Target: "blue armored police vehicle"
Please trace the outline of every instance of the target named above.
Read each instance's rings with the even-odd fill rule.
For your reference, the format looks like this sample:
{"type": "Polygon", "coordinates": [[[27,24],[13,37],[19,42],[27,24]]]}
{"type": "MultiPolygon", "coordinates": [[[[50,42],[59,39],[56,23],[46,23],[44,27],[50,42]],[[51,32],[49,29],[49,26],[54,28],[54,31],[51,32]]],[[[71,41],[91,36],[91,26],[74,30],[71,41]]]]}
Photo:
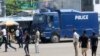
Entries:
{"type": "Polygon", "coordinates": [[[87,35],[90,36],[93,30],[94,31],[98,34],[99,32],[99,28],[98,17],[98,13],[94,12],[89,12],[91,11],[86,12],[82,12],[74,10],[71,10],[63,9],[61,10],[57,10],[50,12],[52,11],[38,13],[34,14],[33,21],[32,25],[33,29],[38,28],[40,30],[41,34],[41,41],[44,42],[48,40],[50,40],[52,42],[59,42],[61,38],[72,38],[72,32],[73,34],[72,30],[75,28],[77,32],[81,35],[82,35],[82,31],[85,30],[87,31],[87,35]]]}

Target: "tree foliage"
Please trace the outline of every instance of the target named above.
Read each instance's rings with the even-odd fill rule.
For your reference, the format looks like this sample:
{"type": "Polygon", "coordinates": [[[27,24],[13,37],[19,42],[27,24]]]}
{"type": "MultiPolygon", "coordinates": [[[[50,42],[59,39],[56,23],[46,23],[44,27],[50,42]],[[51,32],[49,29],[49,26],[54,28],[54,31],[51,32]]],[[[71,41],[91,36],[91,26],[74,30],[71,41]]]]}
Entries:
{"type": "Polygon", "coordinates": [[[5,1],[6,5],[6,11],[7,15],[13,15],[22,10],[22,7],[26,8],[24,7],[27,6],[25,7],[29,6],[28,10],[29,9],[31,9],[33,7],[28,4],[34,5],[33,4],[34,1],[39,1],[37,0],[7,0],[5,1]],[[25,5],[25,3],[26,3],[26,4],[25,5]]]}
{"type": "Polygon", "coordinates": [[[16,0],[6,0],[5,5],[6,3],[6,11],[7,15],[12,15],[19,11],[19,8],[17,4],[16,6],[16,0]]]}

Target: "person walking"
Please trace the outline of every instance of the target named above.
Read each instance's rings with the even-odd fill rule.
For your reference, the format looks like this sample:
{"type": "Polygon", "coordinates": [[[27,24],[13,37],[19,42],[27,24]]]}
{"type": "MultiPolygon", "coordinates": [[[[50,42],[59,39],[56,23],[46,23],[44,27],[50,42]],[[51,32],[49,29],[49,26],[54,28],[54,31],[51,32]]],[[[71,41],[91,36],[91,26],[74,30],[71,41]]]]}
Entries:
{"type": "Polygon", "coordinates": [[[21,47],[21,43],[20,36],[20,32],[19,28],[17,28],[16,33],[16,39],[19,46],[20,49],[21,47]]]}
{"type": "Polygon", "coordinates": [[[6,51],[7,53],[8,46],[15,50],[16,52],[16,48],[11,45],[10,34],[10,32],[6,33],[9,34],[7,36],[7,40],[6,51]]]}
{"type": "Polygon", "coordinates": [[[83,31],[83,33],[81,37],[80,35],[79,42],[79,49],[81,46],[82,50],[82,54],[83,56],[87,56],[87,50],[89,47],[89,40],[87,34],[86,36],[86,31],[83,31]]]}
{"type": "Polygon", "coordinates": [[[92,56],[96,56],[96,54],[98,43],[98,36],[97,38],[95,31],[94,33],[93,31],[92,36],[90,36],[90,47],[91,45],[92,56]]]}
{"type": "Polygon", "coordinates": [[[40,33],[38,29],[36,31],[35,42],[35,52],[38,53],[39,53],[39,45],[40,33]]]}
{"type": "Polygon", "coordinates": [[[25,31],[25,37],[24,44],[25,42],[24,50],[26,54],[26,56],[30,56],[29,53],[29,47],[30,37],[27,31],[25,31]]]}
{"type": "Polygon", "coordinates": [[[5,43],[5,52],[7,52],[7,47],[8,49],[7,44],[7,34],[6,27],[5,27],[0,31],[2,31],[3,37],[3,41],[0,46],[4,43],[5,43]]]}
{"type": "Polygon", "coordinates": [[[74,28],[73,33],[73,41],[75,52],[75,56],[78,56],[78,47],[79,35],[74,28]]]}
{"type": "Polygon", "coordinates": [[[19,32],[20,42],[19,40],[20,44],[20,47],[23,48],[23,31],[22,27],[19,27],[19,32]]]}

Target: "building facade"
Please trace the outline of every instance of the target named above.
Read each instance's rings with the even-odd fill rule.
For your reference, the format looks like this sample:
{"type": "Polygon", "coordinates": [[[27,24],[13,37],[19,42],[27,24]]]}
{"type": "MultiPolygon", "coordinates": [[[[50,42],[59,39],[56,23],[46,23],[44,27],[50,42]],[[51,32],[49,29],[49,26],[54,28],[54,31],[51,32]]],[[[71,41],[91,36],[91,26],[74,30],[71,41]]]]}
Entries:
{"type": "Polygon", "coordinates": [[[93,0],[81,0],[81,10],[84,11],[93,11],[94,9],[93,0]]]}
{"type": "Polygon", "coordinates": [[[46,4],[46,6],[48,2],[49,4],[49,5],[53,5],[60,9],[74,9],[80,11],[93,11],[93,0],[44,0],[42,1],[47,2],[46,4]],[[50,4],[50,3],[51,3],[52,4],[50,4]]]}
{"type": "Polygon", "coordinates": [[[98,16],[99,26],[99,36],[100,34],[100,8],[99,10],[100,6],[100,0],[93,0],[94,7],[94,11],[97,12],[98,12],[98,16]]]}
{"type": "Polygon", "coordinates": [[[59,9],[73,9],[81,11],[81,0],[43,0],[45,3],[47,5],[52,7],[53,6],[57,7],[59,9]],[[47,3],[48,3],[49,4],[47,4],[47,3]]]}
{"type": "MultiPolygon", "coordinates": [[[[31,5],[32,5],[31,7],[33,6],[34,8],[40,9],[40,8],[43,8],[45,5],[46,7],[49,6],[49,7],[54,7],[59,9],[74,9],[79,11],[93,11],[94,8],[94,6],[93,6],[93,0],[36,0],[38,2],[38,4],[37,3],[33,3],[34,2],[34,0],[15,0],[18,1],[22,3],[22,2],[25,2],[26,1],[27,3],[26,4],[24,4],[23,6],[21,5],[21,7],[23,9],[23,8],[25,9],[28,8],[29,6],[26,6],[26,5],[28,5],[28,2],[30,2],[31,5]],[[27,2],[27,1],[29,1],[27,2]],[[25,5],[25,6],[24,5],[25,5]],[[26,7],[25,6],[26,6],[26,7]]],[[[4,2],[5,0],[0,0],[0,16],[2,16],[5,15],[6,12],[5,12],[4,2]]],[[[98,3],[98,0],[95,1],[98,3]]]]}

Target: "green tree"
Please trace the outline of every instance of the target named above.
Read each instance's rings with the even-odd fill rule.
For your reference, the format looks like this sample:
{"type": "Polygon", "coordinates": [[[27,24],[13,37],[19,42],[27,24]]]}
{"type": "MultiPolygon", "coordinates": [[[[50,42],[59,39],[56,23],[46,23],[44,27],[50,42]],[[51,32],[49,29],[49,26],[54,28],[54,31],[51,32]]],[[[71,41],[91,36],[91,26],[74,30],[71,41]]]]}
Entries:
{"type": "Polygon", "coordinates": [[[5,0],[6,7],[6,11],[7,15],[13,15],[17,13],[18,12],[25,10],[29,10],[36,9],[38,5],[37,4],[38,0],[5,0]]]}
{"type": "Polygon", "coordinates": [[[36,9],[38,5],[38,1],[32,0],[17,0],[17,5],[21,8],[19,9],[25,10],[29,10],[36,9]]]}
{"type": "Polygon", "coordinates": [[[14,15],[16,12],[20,11],[18,5],[16,5],[16,0],[7,0],[5,1],[6,7],[6,11],[7,15],[14,15]]]}

